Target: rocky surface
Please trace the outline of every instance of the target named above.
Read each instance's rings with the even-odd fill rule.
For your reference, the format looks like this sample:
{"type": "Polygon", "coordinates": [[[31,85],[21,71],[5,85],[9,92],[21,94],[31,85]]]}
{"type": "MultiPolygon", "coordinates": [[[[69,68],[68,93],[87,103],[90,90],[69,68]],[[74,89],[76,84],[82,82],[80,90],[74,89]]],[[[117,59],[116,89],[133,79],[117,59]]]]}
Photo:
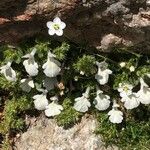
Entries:
{"type": "Polygon", "coordinates": [[[46,118],[43,116],[39,118],[38,118],[36,122],[32,123],[32,124],[27,131],[28,132],[23,133],[20,138],[16,143],[14,147],[14,150],[118,150],[118,148],[116,147],[111,147],[105,148],[104,144],[101,139],[101,137],[96,135],[93,133],[96,126],[96,122],[92,117],[86,116],[82,118],[81,122],[70,128],[66,130],[61,127],[57,126],[55,120],[46,118]]]}
{"type": "Polygon", "coordinates": [[[48,20],[52,20],[56,16],[58,16],[66,22],[67,26],[64,36],[77,43],[87,42],[89,45],[105,51],[109,51],[114,45],[123,46],[130,46],[134,45],[139,47],[143,47],[144,52],[150,51],[150,0],[85,0],[23,0],[25,1],[17,0],[4,0],[0,2],[0,39],[1,43],[5,42],[12,43],[16,43],[24,38],[33,36],[37,34],[42,34],[48,36],[47,31],[46,25],[45,25],[48,20]]]}

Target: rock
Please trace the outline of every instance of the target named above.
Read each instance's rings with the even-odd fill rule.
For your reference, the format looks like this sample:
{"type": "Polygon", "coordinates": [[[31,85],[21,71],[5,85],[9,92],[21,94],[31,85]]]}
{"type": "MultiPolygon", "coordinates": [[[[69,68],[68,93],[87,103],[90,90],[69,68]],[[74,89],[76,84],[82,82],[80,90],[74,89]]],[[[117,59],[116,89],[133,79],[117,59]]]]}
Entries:
{"type": "Polygon", "coordinates": [[[118,45],[121,44],[122,40],[122,39],[112,34],[110,34],[103,36],[103,37],[101,41],[101,46],[99,47],[97,47],[97,49],[101,49],[105,50],[105,51],[110,49],[110,48],[118,45]]]}
{"type": "MultiPolygon", "coordinates": [[[[36,125],[30,126],[30,128],[26,132],[22,134],[20,140],[19,140],[15,143],[14,150],[106,150],[100,136],[96,135],[93,133],[96,126],[96,122],[91,116],[89,117],[86,116],[82,118],[81,122],[77,124],[73,127],[66,130],[61,127],[59,127],[54,119],[49,119],[44,116],[41,117],[37,120],[36,125]]],[[[115,147],[108,147],[107,150],[118,150],[118,148],[114,146],[115,147]]]]}
{"type": "Polygon", "coordinates": [[[140,47],[139,51],[147,52],[150,48],[150,4],[149,0],[89,0],[26,0],[23,2],[19,0],[4,0],[0,2],[0,41],[1,43],[5,42],[14,44],[18,42],[22,39],[27,37],[31,37],[37,34],[48,36],[46,25],[46,22],[53,19],[55,16],[59,16],[67,25],[63,38],[67,37],[72,41],[79,44],[85,42],[90,46],[95,47],[101,50],[106,51],[110,51],[112,45],[123,46],[135,46],[140,47]]]}

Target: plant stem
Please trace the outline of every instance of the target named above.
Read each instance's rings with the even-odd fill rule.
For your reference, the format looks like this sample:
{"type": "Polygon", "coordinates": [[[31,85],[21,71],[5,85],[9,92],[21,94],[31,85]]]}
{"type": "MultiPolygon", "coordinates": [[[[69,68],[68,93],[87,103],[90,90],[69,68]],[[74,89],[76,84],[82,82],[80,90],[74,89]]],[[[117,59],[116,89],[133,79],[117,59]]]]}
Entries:
{"type": "Polygon", "coordinates": [[[132,54],[139,58],[139,57],[143,56],[139,54],[132,51],[127,50],[126,48],[124,48],[120,49],[124,51],[132,54]]]}
{"type": "Polygon", "coordinates": [[[99,54],[93,54],[104,59],[105,62],[107,60],[117,65],[118,66],[119,66],[118,63],[112,60],[111,59],[99,54]]]}

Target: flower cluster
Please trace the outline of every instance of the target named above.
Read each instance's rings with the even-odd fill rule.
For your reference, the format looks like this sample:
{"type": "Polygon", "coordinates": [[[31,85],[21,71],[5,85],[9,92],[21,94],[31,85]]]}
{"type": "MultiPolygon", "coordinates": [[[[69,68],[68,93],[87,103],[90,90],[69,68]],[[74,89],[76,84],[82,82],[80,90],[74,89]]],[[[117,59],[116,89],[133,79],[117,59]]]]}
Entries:
{"type": "Polygon", "coordinates": [[[121,101],[124,102],[124,107],[127,109],[132,109],[137,107],[141,104],[139,103],[146,104],[144,105],[150,104],[150,89],[148,85],[144,82],[143,78],[140,78],[140,90],[137,92],[136,93],[132,91],[133,87],[133,86],[126,83],[122,84],[119,84],[118,92],[119,90],[120,94],[121,98],[122,96],[121,101]]]}
{"type": "Polygon", "coordinates": [[[47,92],[48,92],[47,90],[39,89],[40,92],[42,92],[42,94],[40,94],[33,96],[35,108],[38,110],[45,110],[45,114],[47,117],[56,116],[54,115],[59,115],[63,109],[63,107],[62,106],[58,104],[58,97],[57,95],[50,98],[51,101],[53,101],[49,104],[47,97],[47,92]]]}
{"type": "MultiPolygon", "coordinates": [[[[143,79],[141,77],[140,81],[141,87],[139,91],[135,93],[135,92],[132,91],[133,87],[132,85],[125,83],[120,83],[118,88],[119,94],[120,92],[121,101],[124,105],[124,106],[128,111],[128,109],[132,109],[137,107],[141,104],[139,103],[146,104],[144,105],[150,104],[150,90],[149,86],[145,83],[143,79]]],[[[97,88],[97,92],[96,97],[93,102],[93,104],[96,106],[94,107],[100,111],[103,111],[109,108],[109,107],[111,103],[110,98],[111,97],[102,93],[104,92],[97,88]]],[[[75,101],[74,107],[77,111],[82,112],[86,112],[91,105],[89,98],[89,87],[88,87],[85,93],[82,94],[82,97],[76,98],[75,101]]],[[[108,113],[109,117],[110,115],[109,120],[113,123],[121,123],[123,119],[123,113],[117,108],[121,107],[117,104],[115,100],[113,101],[112,110],[111,109],[108,113]]],[[[101,77],[107,79],[108,77],[107,75],[101,77]]],[[[103,86],[103,83],[102,84],[103,86]]]]}
{"type": "MultiPolygon", "coordinates": [[[[96,92],[95,97],[92,104],[90,98],[90,86],[87,86],[86,90],[81,97],[75,98],[75,102],[73,107],[76,111],[84,113],[88,111],[92,105],[99,111],[103,111],[107,110],[111,105],[112,109],[108,111],[108,115],[110,122],[120,124],[123,120],[123,113],[120,106],[124,104],[124,108],[129,109],[133,109],[139,106],[140,103],[145,105],[150,104],[150,88],[145,82],[143,78],[139,78],[140,86],[140,90],[137,92],[133,92],[134,86],[127,82],[120,82],[117,89],[119,93],[119,97],[118,97],[117,101],[112,98],[102,90],[101,90],[104,85],[108,84],[110,75],[113,74],[113,71],[109,69],[108,63],[105,61],[99,62],[94,60],[94,64],[97,69],[97,73],[94,73],[95,79],[98,85],[96,92]]],[[[22,59],[24,58],[23,65],[27,73],[28,74],[26,78],[21,79],[20,84],[21,89],[26,92],[29,93],[32,89],[36,87],[37,91],[41,93],[33,96],[34,104],[35,108],[40,111],[44,111],[46,116],[49,117],[53,116],[58,115],[63,111],[63,107],[59,103],[59,94],[55,92],[54,96],[48,99],[49,95],[48,92],[55,88],[58,82],[57,77],[61,71],[61,63],[57,60],[55,55],[50,51],[48,52],[47,57],[47,61],[41,66],[36,62],[35,57],[37,50],[35,47],[30,53],[23,56],[22,59]],[[37,88],[34,81],[34,77],[38,75],[42,68],[45,78],[42,82],[43,88],[37,88]]],[[[61,19],[57,17],[52,21],[47,22],[47,27],[49,28],[48,32],[51,36],[55,34],[59,36],[63,36],[63,30],[66,26],[66,24],[60,20],[61,19]]],[[[17,74],[11,66],[13,62],[9,61],[5,66],[0,67],[0,73],[4,75],[6,79],[13,82],[17,81],[17,74]]],[[[135,71],[135,67],[132,65],[127,65],[123,61],[120,65],[121,69],[122,68],[126,67],[126,69],[130,70],[131,75],[135,71]]],[[[79,70],[82,76],[86,75],[86,71],[79,70]]],[[[146,75],[150,78],[150,73],[146,75]]]]}
{"type": "MultiPolygon", "coordinates": [[[[44,80],[43,81],[43,87],[47,88],[45,89],[36,89],[40,92],[42,92],[42,94],[40,94],[33,96],[35,108],[38,110],[45,110],[45,115],[49,117],[52,116],[58,115],[63,109],[63,107],[62,106],[58,104],[58,97],[54,98],[50,98],[53,102],[49,104],[48,102],[47,95],[48,91],[53,90],[56,84],[57,84],[57,80],[56,76],[60,73],[61,69],[60,66],[61,66],[60,62],[55,59],[56,56],[49,51],[48,54],[47,58],[47,62],[43,64],[42,69],[43,67],[43,71],[46,76],[44,80]]],[[[33,82],[33,77],[38,75],[39,71],[39,67],[35,60],[34,56],[36,52],[36,49],[33,49],[31,53],[27,54],[21,58],[23,58],[27,59],[23,61],[23,65],[25,69],[28,74],[28,78],[21,79],[20,84],[21,89],[26,92],[28,93],[32,90],[31,89],[35,87],[34,80],[33,82]]],[[[8,63],[0,68],[1,69],[1,73],[5,76],[7,80],[12,81],[16,81],[17,79],[16,75],[17,76],[16,72],[12,69],[11,64],[11,62],[8,62],[8,63]]]]}
{"type": "MultiPolygon", "coordinates": [[[[55,87],[57,83],[57,75],[59,75],[61,70],[61,63],[55,59],[57,57],[49,51],[47,57],[47,61],[43,64],[42,68],[44,73],[46,76],[44,80],[43,81],[43,87],[46,89],[36,89],[40,92],[42,92],[42,94],[40,94],[33,96],[35,108],[38,110],[45,110],[45,115],[49,117],[52,116],[58,115],[63,109],[63,107],[62,106],[58,104],[58,98],[59,97],[55,96],[49,100],[53,101],[49,104],[49,102],[47,98],[47,93],[55,87]]],[[[34,77],[38,75],[39,71],[39,66],[34,57],[36,53],[36,48],[34,48],[31,53],[25,55],[21,58],[26,59],[23,61],[23,65],[25,69],[28,74],[28,77],[26,78],[21,79],[20,84],[21,89],[25,92],[29,93],[33,87],[34,88],[35,88],[35,84],[33,78],[34,77]]],[[[66,26],[66,24],[60,20],[61,19],[57,17],[52,21],[47,22],[47,27],[49,28],[48,32],[50,35],[54,35],[55,34],[59,36],[62,36],[63,34],[63,30],[66,26]]],[[[17,79],[17,75],[15,71],[13,70],[11,66],[12,62],[8,62],[8,63],[0,68],[1,69],[0,73],[3,74],[8,81],[16,81],[17,79]]]]}

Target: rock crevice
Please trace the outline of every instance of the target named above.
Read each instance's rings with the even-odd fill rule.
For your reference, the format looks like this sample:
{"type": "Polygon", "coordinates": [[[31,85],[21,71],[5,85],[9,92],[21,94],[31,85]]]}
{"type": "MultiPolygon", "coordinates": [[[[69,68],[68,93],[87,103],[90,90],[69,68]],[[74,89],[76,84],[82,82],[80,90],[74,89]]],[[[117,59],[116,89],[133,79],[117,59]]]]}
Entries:
{"type": "Polygon", "coordinates": [[[66,22],[67,26],[65,30],[64,36],[66,36],[77,43],[83,43],[85,40],[89,45],[105,51],[109,51],[113,46],[130,46],[137,45],[141,48],[144,44],[144,52],[147,52],[150,48],[150,5],[149,0],[90,0],[28,0],[21,2],[18,0],[14,2],[14,0],[3,0],[0,4],[0,42],[15,43],[19,42],[22,38],[31,37],[37,34],[42,34],[48,36],[47,32],[46,25],[45,25],[48,20],[52,20],[55,16],[58,16],[66,22]]]}

